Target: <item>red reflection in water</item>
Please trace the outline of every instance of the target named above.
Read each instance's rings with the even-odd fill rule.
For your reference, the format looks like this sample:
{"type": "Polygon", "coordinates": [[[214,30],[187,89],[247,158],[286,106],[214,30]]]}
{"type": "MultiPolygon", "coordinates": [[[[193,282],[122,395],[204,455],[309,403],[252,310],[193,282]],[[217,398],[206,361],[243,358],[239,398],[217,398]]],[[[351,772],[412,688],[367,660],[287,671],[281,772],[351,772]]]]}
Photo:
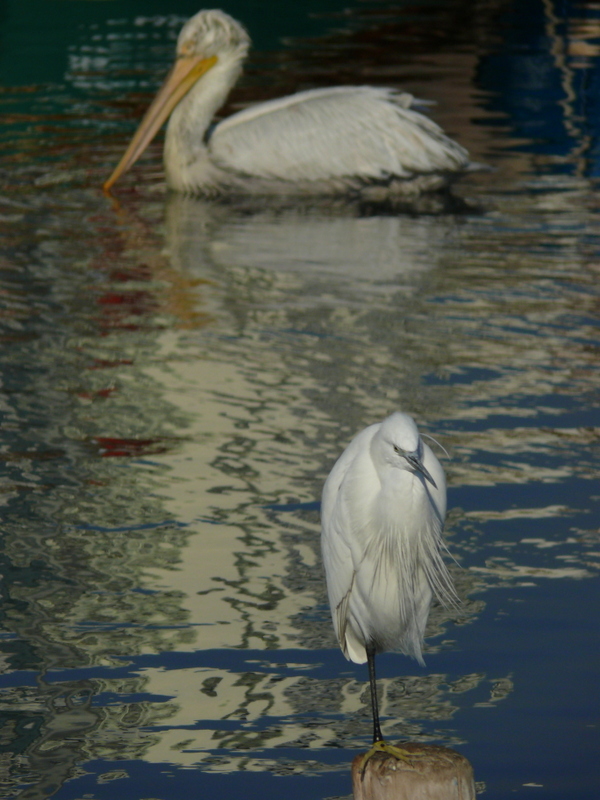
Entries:
{"type": "Polygon", "coordinates": [[[132,365],[134,362],[130,359],[111,360],[99,359],[94,359],[94,363],[86,368],[89,370],[95,370],[99,369],[112,368],[125,365],[132,365]]]}
{"type": "Polygon", "coordinates": [[[167,452],[169,447],[165,439],[158,438],[152,439],[118,438],[106,437],[94,437],[93,441],[99,446],[100,454],[103,457],[136,457],[153,454],[154,455],[167,452]]]}
{"type": "Polygon", "coordinates": [[[142,290],[132,290],[128,291],[118,292],[109,291],[97,298],[97,303],[103,307],[103,316],[100,322],[101,328],[134,330],[138,330],[141,326],[136,322],[132,321],[130,317],[145,317],[150,320],[152,316],[160,307],[159,300],[153,292],[142,290]]]}
{"type": "Polygon", "coordinates": [[[106,398],[116,391],[116,387],[108,387],[110,388],[101,389],[96,391],[90,392],[78,392],[77,396],[83,399],[92,399],[98,397],[106,398]]]}

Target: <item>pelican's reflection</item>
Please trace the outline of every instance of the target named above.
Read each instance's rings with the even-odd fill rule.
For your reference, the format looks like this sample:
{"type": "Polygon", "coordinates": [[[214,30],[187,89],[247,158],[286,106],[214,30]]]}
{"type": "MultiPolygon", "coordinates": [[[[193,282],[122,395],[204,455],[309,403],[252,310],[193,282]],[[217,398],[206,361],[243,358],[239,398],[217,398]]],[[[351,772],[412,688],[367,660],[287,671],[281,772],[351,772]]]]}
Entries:
{"type": "Polygon", "coordinates": [[[453,217],[436,214],[417,216],[395,213],[366,214],[361,206],[329,202],[275,206],[220,204],[172,193],[168,196],[166,204],[167,239],[170,257],[180,268],[193,269],[203,262],[219,270],[232,270],[238,268],[273,270],[281,273],[294,272],[315,276],[336,276],[337,280],[391,280],[402,274],[413,275],[429,270],[439,262],[441,247],[455,226],[453,217]]]}
{"type": "MultiPolygon", "coordinates": [[[[434,368],[443,344],[423,298],[446,267],[446,245],[456,234],[452,218],[363,214],[364,209],[328,207],[249,208],[217,205],[175,195],[167,199],[165,256],[159,254],[160,230],[120,216],[119,264],[132,263],[129,273],[111,276],[121,293],[101,293],[103,307],[121,306],[116,301],[151,287],[161,302],[138,305],[136,325],[90,325],[90,337],[77,340],[112,377],[92,398],[79,360],[65,379],[79,400],[46,411],[49,443],[68,429],[105,449],[73,448],[68,474],[85,474],[81,484],[53,483],[42,470],[45,460],[33,465],[53,491],[30,493],[32,517],[52,521],[51,529],[6,530],[6,552],[23,567],[35,551],[52,565],[52,572],[35,561],[36,574],[18,573],[5,628],[19,640],[19,665],[33,646],[35,658],[26,667],[40,675],[55,673],[34,688],[7,687],[2,698],[10,708],[11,746],[28,765],[39,797],[75,776],[78,763],[127,759],[234,770],[239,755],[270,748],[361,746],[369,707],[363,681],[326,665],[334,644],[319,557],[317,496],[347,427],[353,430],[391,403],[409,408],[423,373],[434,368]],[[19,737],[19,724],[32,725],[30,738],[19,737]],[[227,763],[217,764],[214,751],[225,750],[227,763]],[[276,664],[262,661],[272,651],[280,651],[276,664]],[[62,752],[59,771],[48,754],[62,752]]],[[[459,704],[453,700],[482,676],[449,684],[443,675],[418,675],[409,679],[383,678],[382,709],[390,735],[410,734],[422,719],[448,720],[459,704]]],[[[51,376],[56,358],[44,337],[36,355],[51,376]]],[[[430,636],[448,629],[448,613],[439,607],[431,616],[430,636]]],[[[58,293],[74,291],[72,271],[56,268],[58,293]]],[[[272,748],[270,760],[257,757],[254,769],[271,769],[286,754],[272,748]]],[[[471,573],[463,574],[462,597],[470,590],[471,573]]],[[[477,609],[466,605],[463,622],[477,609]]],[[[310,770],[329,768],[312,760],[310,770]]]]}

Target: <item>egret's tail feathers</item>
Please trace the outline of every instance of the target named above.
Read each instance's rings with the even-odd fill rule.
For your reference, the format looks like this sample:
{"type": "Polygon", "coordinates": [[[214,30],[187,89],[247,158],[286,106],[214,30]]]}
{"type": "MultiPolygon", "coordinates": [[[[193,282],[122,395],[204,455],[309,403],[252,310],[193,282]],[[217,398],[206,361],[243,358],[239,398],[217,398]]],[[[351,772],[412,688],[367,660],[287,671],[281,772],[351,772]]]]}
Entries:
{"type": "Polygon", "coordinates": [[[367,656],[365,647],[354,634],[350,628],[347,628],[345,637],[341,645],[345,657],[355,663],[362,664],[367,662],[367,656]]]}

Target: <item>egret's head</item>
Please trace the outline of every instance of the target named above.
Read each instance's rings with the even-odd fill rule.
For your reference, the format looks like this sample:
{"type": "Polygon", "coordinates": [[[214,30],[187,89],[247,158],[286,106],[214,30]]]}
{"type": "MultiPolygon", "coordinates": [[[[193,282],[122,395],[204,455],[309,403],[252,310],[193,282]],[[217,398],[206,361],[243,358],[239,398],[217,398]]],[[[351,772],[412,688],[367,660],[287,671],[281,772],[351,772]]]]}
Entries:
{"type": "Polygon", "coordinates": [[[176,52],[177,57],[199,56],[206,59],[232,53],[241,57],[245,56],[250,46],[250,38],[244,27],[230,16],[222,11],[216,10],[202,10],[189,19],[182,28],[178,37],[176,52]]]}
{"type": "Polygon", "coordinates": [[[379,434],[384,447],[384,457],[386,462],[397,468],[420,474],[437,489],[436,483],[423,463],[423,443],[415,422],[408,414],[396,412],[382,422],[379,434]]]}

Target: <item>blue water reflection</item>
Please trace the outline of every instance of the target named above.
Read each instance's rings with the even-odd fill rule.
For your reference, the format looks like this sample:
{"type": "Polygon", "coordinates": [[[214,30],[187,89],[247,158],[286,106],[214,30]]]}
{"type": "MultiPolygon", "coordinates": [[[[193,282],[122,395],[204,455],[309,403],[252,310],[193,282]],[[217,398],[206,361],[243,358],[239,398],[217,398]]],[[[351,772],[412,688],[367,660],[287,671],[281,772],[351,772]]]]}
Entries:
{"type": "Polygon", "coordinates": [[[577,174],[595,178],[598,174],[598,134],[600,123],[598,100],[599,95],[600,11],[591,3],[552,3],[539,1],[511,6],[501,17],[502,47],[482,57],[478,75],[481,85],[495,94],[487,106],[509,120],[513,136],[524,140],[517,148],[524,152],[550,157],[548,167],[554,173],[577,174]]]}
{"type": "Polygon", "coordinates": [[[401,406],[450,450],[448,543],[463,604],[459,612],[433,609],[424,669],[393,653],[379,660],[385,735],[448,744],[468,756],[488,797],[597,798],[599,780],[596,688],[598,655],[598,297],[597,96],[599,13],[593,3],[372,3],[228,4],[226,10],[247,24],[256,46],[229,108],[303,88],[339,82],[396,84],[437,102],[430,113],[459,141],[495,168],[456,187],[470,212],[402,215],[320,203],[289,207],[219,205],[164,194],[158,144],[124,181],[113,204],[98,191],[168,66],[178,26],[197,4],[157,0],[104,3],[14,0],[3,5],[0,106],[6,118],[0,141],[1,532],[0,571],[0,760],[4,766],[2,796],[28,798],[164,798],[193,796],[333,798],[349,793],[349,762],[370,740],[365,670],[344,660],[333,638],[319,556],[318,496],[332,462],[355,431],[401,406]]]}

